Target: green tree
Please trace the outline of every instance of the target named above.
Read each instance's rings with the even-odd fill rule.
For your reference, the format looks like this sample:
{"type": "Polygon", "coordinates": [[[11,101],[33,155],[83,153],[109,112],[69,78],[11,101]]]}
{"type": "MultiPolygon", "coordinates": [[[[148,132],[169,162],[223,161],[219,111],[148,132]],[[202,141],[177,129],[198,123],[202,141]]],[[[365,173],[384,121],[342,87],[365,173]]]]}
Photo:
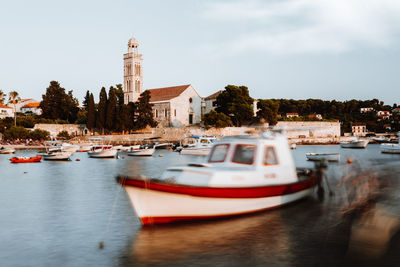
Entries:
{"type": "Polygon", "coordinates": [[[16,109],[16,105],[20,100],[20,98],[18,92],[14,91],[11,91],[9,94],[9,101],[13,101],[12,102],[14,109],[14,126],[16,126],[17,114],[16,109]]]}
{"type": "Polygon", "coordinates": [[[50,134],[49,132],[45,130],[35,129],[35,130],[29,133],[29,138],[33,139],[34,140],[38,140],[42,139],[44,140],[48,140],[50,136],[50,134]]]}
{"type": "Polygon", "coordinates": [[[117,110],[117,98],[115,92],[115,88],[111,86],[109,90],[109,94],[108,99],[106,111],[106,118],[105,125],[108,130],[114,130],[116,116],[117,110]]]}
{"type": "Polygon", "coordinates": [[[107,96],[106,89],[103,87],[102,86],[100,93],[99,102],[98,106],[97,113],[96,125],[99,130],[100,128],[103,134],[104,134],[105,123],[106,119],[107,99],[107,96]]]}
{"type": "Polygon", "coordinates": [[[0,91],[0,103],[3,104],[5,99],[6,94],[1,90],[0,91]]]}
{"type": "Polygon", "coordinates": [[[264,122],[262,121],[269,123],[269,125],[276,125],[277,123],[277,116],[279,108],[279,103],[275,101],[271,100],[259,100],[257,104],[258,111],[257,112],[257,120],[260,122],[264,122]]]}
{"type": "Polygon", "coordinates": [[[90,131],[92,131],[94,128],[96,124],[96,114],[94,98],[93,94],[91,92],[88,105],[87,124],[87,126],[90,131]]]}
{"type": "Polygon", "coordinates": [[[248,87],[244,86],[227,85],[222,93],[217,96],[216,103],[216,112],[223,113],[231,118],[235,125],[236,126],[240,126],[252,120],[253,116],[253,107],[252,109],[253,99],[249,95],[248,87]]]}
{"type": "Polygon", "coordinates": [[[88,89],[87,91],[82,104],[83,104],[84,109],[87,111],[88,109],[89,101],[90,97],[90,93],[88,89]]]}
{"type": "Polygon", "coordinates": [[[88,111],[86,110],[79,110],[77,116],[77,118],[76,123],[79,124],[87,124],[88,115],[88,111]]]}
{"type": "Polygon", "coordinates": [[[42,95],[42,100],[40,104],[40,108],[42,109],[42,117],[48,119],[55,119],[67,120],[71,123],[74,123],[76,121],[78,110],[79,112],[78,104],[79,104],[76,98],[74,98],[71,90],[67,94],[57,81],[51,81],[49,86],[46,90],[46,94],[42,95]]]}
{"type": "Polygon", "coordinates": [[[57,135],[57,139],[66,140],[70,139],[71,137],[68,132],[64,130],[65,131],[60,131],[57,135]]]}
{"type": "Polygon", "coordinates": [[[147,127],[148,124],[151,127],[155,127],[157,126],[157,122],[155,121],[153,117],[152,104],[150,104],[150,92],[148,91],[144,91],[140,96],[137,103],[136,114],[137,114],[136,119],[134,123],[134,128],[138,130],[139,129],[143,129],[147,127]]]}
{"type": "Polygon", "coordinates": [[[232,126],[232,122],[230,118],[226,115],[223,113],[218,113],[214,110],[211,110],[210,112],[204,115],[202,119],[204,123],[204,124],[207,128],[210,127],[223,128],[227,127],[232,126]]]}

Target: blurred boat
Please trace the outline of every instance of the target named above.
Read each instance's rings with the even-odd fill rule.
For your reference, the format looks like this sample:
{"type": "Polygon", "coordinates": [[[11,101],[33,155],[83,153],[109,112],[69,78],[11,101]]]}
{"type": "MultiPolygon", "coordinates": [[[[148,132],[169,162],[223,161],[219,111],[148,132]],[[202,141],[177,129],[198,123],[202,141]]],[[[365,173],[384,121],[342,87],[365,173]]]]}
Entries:
{"type": "Polygon", "coordinates": [[[70,160],[70,158],[73,153],[74,152],[62,151],[48,151],[50,152],[40,154],[44,160],[70,160]]]}
{"type": "MultiPolygon", "coordinates": [[[[89,157],[94,158],[113,158],[117,156],[118,152],[117,148],[116,150],[112,145],[98,144],[96,144],[92,146],[90,151],[87,152],[89,157]]],[[[104,142],[103,138],[99,138],[93,137],[89,140],[105,143],[104,142]]]]}
{"type": "Polygon", "coordinates": [[[389,143],[381,144],[380,149],[381,149],[381,153],[396,154],[400,154],[400,142],[399,140],[397,144],[391,143],[389,143]]]}
{"type": "Polygon", "coordinates": [[[34,157],[14,157],[10,159],[11,163],[23,163],[40,162],[41,160],[41,156],[38,156],[34,157]]]}
{"type": "Polygon", "coordinates": [[[191,136],[188,138],[192,140],[195,142],[187,144],[187,147],[183,147],[180,151],[181,154],[190,155],[207,156],[209,153],[214,143],[217,139],[215,137],[199,136],[191,136]]]}
{"type": "Polygon", "coordinates": [[[307,160],[314,161],[320,161],[324,160],[332,162],[338,162],[340,159],[340,154],[338,153],[314,153],[308,152],[310,153],[306,153],[306,156],[307,160]]]}
{"type": "Polygon", "coordinates": [[[309,169],[296,170],[286,137],[280,132],[267,132],[259,136],[226,137],[214,145],[206,163],[195,163],[180,167],[170,167],[163,174],[160,179],[149,179],[125,177],[120,176],[116,179],[123,185],[138,216],[143,224],[166,223],[178,221],[215,218],[252,213],[278,207],[293,202],[310,195],[320,180],[319,176],[309,169]]]}
{"type": "Polygon", "coordinates": [[[369,140],[365,139],[359,139],[357,140],[353,140],[350,142],[341,142],[340,145],[343,148],[366,148],[366,147],[369,142],[369,140]]]}
{"type": "Polygon", "coordinates": [[[154,154],[155,150],[154,146],[153,148],[149,148],[135,149],[130,150],[126,153],[130,156],[152,156],[154,154]]]}
{"type": "Polygon", "coordinates": [[[16,152],[15,148],[11,147],[6,147],[8,148],[2,147],[0,150],[0,154],[12,154],[16,152]]]}

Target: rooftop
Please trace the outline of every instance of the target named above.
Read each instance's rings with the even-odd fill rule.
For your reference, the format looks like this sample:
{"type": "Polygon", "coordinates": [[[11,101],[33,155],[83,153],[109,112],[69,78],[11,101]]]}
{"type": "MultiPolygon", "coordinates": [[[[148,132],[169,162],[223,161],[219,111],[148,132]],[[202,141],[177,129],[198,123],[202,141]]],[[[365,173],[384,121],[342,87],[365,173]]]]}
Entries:
{"type": "Polygon", "coordinates": [[[170,87],[158,88],[152,89],[148,89],[146,90],[150,91],[150,95],[151,97],[150,102],[167,101],[172,99],[178,96],[182,93],[189,87],[192,85],[188,84],[187,85],[183,85],[170,87]]]}

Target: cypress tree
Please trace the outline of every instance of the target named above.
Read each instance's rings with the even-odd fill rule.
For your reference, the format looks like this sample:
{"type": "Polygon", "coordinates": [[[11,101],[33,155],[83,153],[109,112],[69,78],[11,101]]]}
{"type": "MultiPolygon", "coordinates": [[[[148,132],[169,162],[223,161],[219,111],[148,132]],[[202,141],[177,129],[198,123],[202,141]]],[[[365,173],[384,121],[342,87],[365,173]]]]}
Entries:
{"type": "Polygon", "coordinates": [[[86,95],[84,98],[83,103],[84,108],[87,112],[88,111],[88,107],[90,98],[90,94],[89,90],[87,90],[86,95]]]}
{"type": "Polygon", "coordinates": [[[107,100],[107,96],[106,89],[103,87],[102,86],[100,93],[100,97],[98,107],[97,117],[96,124],[98,129],[101,129],[102,133],[103,134],[104,134],[105,122],[106,118],[107,100]]]}
{"type": "Polygon", "coordinates": [[[96,124],[96,115],[95,104],[93,94],[90,94],[89,100],[88,103],[88,112],[87,127],[92,131],[96,124]]]}
{"type": "Polygon", "coordinates": [[[105,127],[109,130],[115,130],[115,123],[117,108],[117,98],[115,92],[115,88],[111,86],[109,90],[108,103],[107,102],[106,116],[105,127]]]}

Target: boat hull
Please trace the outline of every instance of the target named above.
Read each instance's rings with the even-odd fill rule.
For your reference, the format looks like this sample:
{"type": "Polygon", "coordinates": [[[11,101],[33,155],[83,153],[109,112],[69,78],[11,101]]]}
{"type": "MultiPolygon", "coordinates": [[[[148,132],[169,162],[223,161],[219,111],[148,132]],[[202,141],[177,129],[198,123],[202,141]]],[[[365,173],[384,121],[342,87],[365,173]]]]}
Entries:
{"type": "Polygon", "coordinates": [[[398,144],[382,144],[381,147],[381,153],[394,154],[400,154],[400,145],[398,144]]]}
{"type": "Polygon", "coordinates": [[[127,155],[128,154],[130,156],[152,156],[154,154],[155,150],[155,148],[150,148],[152,149],[144,149],[134,150],[128,151],[127,155]]]}
{"type": "Polygon", "coordinates": [[[110,150],[93,151],[89,151],[87,152],[89,157],[94,158],[113,158],[117,156],[118,151],[113,149],[108,149],[110,150]]]}
{"type": "Polygon", "coordinates": [[[361,141],[345,143],[340,143],[340,146],[343,148],[358,148],[365,149],[368,143],[368,140],[363,140],[361,141]]]}
{"type": "Polygon", "coordinates": [[[22,158],[14,157],[10,159],[11,163],[28,163],[37,162],[41,162],[41,156],[38,156],[36,157],[22,158]]]}
{"type": "Polygon", "coordinates": [[[17,151],[13,148],[5,148],[7,149],[0,150],[0,154],[12,154],[16,152],[17,151]]]}
{"type": "Polygon", "coordinates": [[[313,191],[316,184],[316,180],[309,180],[293,184],[287,185],[247,188],[207,188],[184,186],[154,184],[150,182],[142,182],[139,180],[131,180],[130,179],[120,181],[124,186],[132,204],[143,225],[149,224],[168,223],[179,221],[195,220],[234,216],[257,212],[279,207],[301,199],[310,195],[313,191]]]}
{"type": "Polygon", "coordinates": [[[72,152],[60,152],[62,153],[47,154],[43,154],[42,157],[45,160],[70,160],[70,156],[72,155],[72,152]]]}
{"type": "Polygon", "coordinates": [[[311,153],[307,153],[306,156],[307,160],[314,161],[319,161],[324,160],[332,162],[338,162],[340,159],[340,154],[321,154],[311,153]]]}

